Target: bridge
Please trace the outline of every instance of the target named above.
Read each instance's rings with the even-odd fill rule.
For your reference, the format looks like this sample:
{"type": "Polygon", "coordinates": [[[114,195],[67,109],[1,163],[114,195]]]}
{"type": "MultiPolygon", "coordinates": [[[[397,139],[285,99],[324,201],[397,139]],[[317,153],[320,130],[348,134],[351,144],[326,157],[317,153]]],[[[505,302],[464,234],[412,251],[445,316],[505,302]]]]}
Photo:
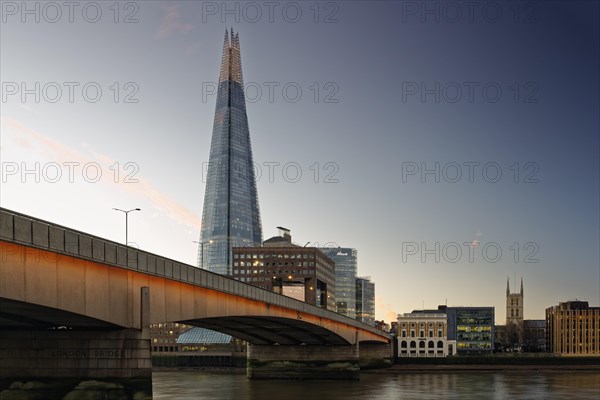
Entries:
{"type": "Polygon", "coordinates": [[[251,379],[358,379],[360,367],[388,366],[392,360],[391,337],[375,328],[339,314],[223,276],[202,269],[0,207],[0,391],[40,390],[44,398],[62,398],[75,391],[116,391],[127,398],[151,398],[151,360],[149,326],[156,323],[178,322],[223,332],[248,342],[247,377],[251,379]]]}

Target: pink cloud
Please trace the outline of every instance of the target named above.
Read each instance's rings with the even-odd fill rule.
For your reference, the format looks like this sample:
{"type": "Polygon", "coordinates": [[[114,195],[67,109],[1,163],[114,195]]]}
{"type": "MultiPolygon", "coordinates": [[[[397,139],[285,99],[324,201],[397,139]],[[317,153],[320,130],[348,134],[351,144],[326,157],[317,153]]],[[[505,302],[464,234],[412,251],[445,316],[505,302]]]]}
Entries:
{"type": "MultiPolygon", "coordinates": [[[[69,147],[25,126],[14,119],[2,117],[1,122],[9,132],[13,131],[18,134],[13,138],[16,144],[30,151],[37,151],[47,159],[60,163],[71,162],[76,162],[82,165],[93,163],[98,163],[103,171],[110,171],[110,167],[116,162],[110,157],[90,149],[91,157],[69,147]]],[[[134,178],[137,182],[126,183],[124,179],[120,179],[115,184],[113,175],[103,174],[100,182],[112,185],[117,185],[120,189],[141,197],[145,198],[156,208],[179,223],[198,230],[201,226],[201,220],[197,215],[158,189],[150,182],[142,177],[136,175],[134,178]]]]}

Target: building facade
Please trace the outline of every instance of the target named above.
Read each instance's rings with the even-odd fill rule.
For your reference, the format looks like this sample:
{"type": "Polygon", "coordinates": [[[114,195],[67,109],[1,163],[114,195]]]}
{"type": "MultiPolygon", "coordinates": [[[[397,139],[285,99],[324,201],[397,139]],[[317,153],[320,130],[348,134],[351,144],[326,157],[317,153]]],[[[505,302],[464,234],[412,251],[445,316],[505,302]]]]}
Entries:
{"type": "Polygon", "coordinates": [[[364,323],[374,326],[375,324],[375,283],[371,281],[371,277],[357,277],[355,281],[356,283],[356,319],[364,323]]]}
{"type": "Polygon", "coordinates": [[[162,323],[158,324],[154,324],[149,327],[152,354],[171,353],[180,351],[180,347],[177,341],[177,339],[181,333],[191,328],[190,326],[179,323],[162,323]]]}
{"type": "Polygon", "coordinates": [[[509,280],[507,277],[506,298],[506,332],[514,334],[516,337],[512,340],[516,343],[513,343],[516,348],[523,343],[523,332],[524,310],[524,301],[523,280],[521,279],[520,291],[517,293],[510,293],[510,287],[509,280]]]}
{"type": "Polygon", "coordinates": [[[588,301],[567,301],[546,309],[546,343],[547,351],[555,354],[569,356],[596,356],[600,355],[600,307],[590,307],[588,301]]]}
{"type": "Polygon", "coordinates": [[[335,312],[336,307],[335,298],[335,277],[334,262],[316,247],[301,247],[293,244],[288,229],[280,228],[282,235],[271,238],[265,241],[262,247],[234,247],[232,273],[234,279],[267,289],[335,312]]]}
{"type": "Polygon", "coordinates": [[[523,351],[528,352],[546,352],[546,320],[524,320],[523,325],[523,343],[522,347],[523,351]]]}
{"type": "Polygon", "coordinates": [[[457,355],[466,355],[489,354],[494,350],[494,307],[452,307],[440,306],[439,309],[447,314],[448,322],[448,340],[456,342],[457,355]]]}
{"type": "Polygon", "coordinates": [[[222,57],[208,168],[206,178],[206,184],[198,258],[199,266],[216,273],[231,275],[231,251],[232,247],[259,246],[262,241],[262,232],[247,115],[242,72],[239,36],[231,31],[231,35],[226,30],[222,57]]]}
{"type": "Polygon", "coordinates": [[[416,310],[411,313],[407,313],[398,315],[397,331],[398,341],[398,357],[443,357],[456,354],[456,340],[448,340],[448,325],[447,314],[436,310],[426,310],[418,311],[416,310]]]}
{"type": "Polygon", "coordinates": [[[354,319],[356,316],[356,287],[357,265],[357,250],[353,248],[343,248],[339,247],[333,248],[320,248],[320,250],[335,262],[335,286],[336,312],[354,319]]]}

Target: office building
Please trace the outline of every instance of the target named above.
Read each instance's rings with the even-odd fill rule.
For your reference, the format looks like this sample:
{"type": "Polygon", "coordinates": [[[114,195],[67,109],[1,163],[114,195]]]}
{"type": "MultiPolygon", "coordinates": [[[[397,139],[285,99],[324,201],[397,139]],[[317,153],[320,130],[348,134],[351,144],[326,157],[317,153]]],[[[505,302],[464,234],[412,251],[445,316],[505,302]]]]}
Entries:
{"type": "Polygon", "coordinates": [[[353,248],[348,248],[336,247],[334,248],[328,247],[319,249],[335,262],[335,289],[336,309],[338,313],[354,319],[356,316],[356,287],[357,265],[357,250],[353,248]]]}
{"type": "Polygon", "coordinates": [[[547,351],[555,354],[567,356],[600,356],[600,307],[590,307],[588,301],[566,301],[546,309],[546,341],[547,351]]]}
{"type": "Polygon", "coordinates": [[[279,293],[335,312],[336,307],[335,298],[335,279],[334,262],[320,250],[315,247],[302,247],[292,243],[290,232],[287,228],[279,227],[281,235],[265,240],[262,247],[234,247],[232,274],[235,279],[279,293]]]}
{"type": "Polygon", "coordinates": [[[364,323],[374,326],[375,324],[375,283],[371,281],[371,277],[357,277],[355,281],[356,283],[356,319],[364,323]]]}
{"type": "Polygon", "coordinates": [[[449,341],[456,341],[456,349],[458,355],[471,355],[490,354],[494,348],[494,307],[452,307],[440,306],[439,309],[447,314],[448,330],[447,336],[449,341]]]}
{"type": "Polygon", "coordinates": [[[262,231],[246,107],[242,71],[239,36],[232,31],[230,35],[226,30],[221,64],[207,175],[198,258],[199,266],[216,273],[231,275],[231,251],[232,247],[259,246],[262,241],[262,231]]]}

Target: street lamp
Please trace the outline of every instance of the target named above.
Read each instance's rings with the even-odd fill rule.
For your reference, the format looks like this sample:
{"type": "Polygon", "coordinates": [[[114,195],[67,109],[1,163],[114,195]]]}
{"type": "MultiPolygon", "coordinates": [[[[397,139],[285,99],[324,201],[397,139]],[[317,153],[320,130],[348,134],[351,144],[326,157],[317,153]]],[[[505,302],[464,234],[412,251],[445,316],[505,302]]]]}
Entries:
{"type": "Polygon", "coordinates": [[[113,208],[113,210],[122,212],[125,214],[126,226],[126,236],[125,245],[128,246],[128,215],[130,212],[137,211],[141,211],[141,209],[139,208],[131,209],[126,211],[126,210],[119,209],[117,208],[113,208]]]}
{"type": "Polygon", "coordinates": [[[200,268],[204,269],[204,245],[208,243],[212,244],[213,242],[213,240],[210,240],[202,242],[196,241],[191,241],[200,245],[201,247],[201,259],[200,268]]]}
{"type": "Polygon", "coordinates": [[[125,244],[126,248],[126,267],[129,267],[128,262],[128,254],[129,252],[127,246],[128,248],[128,214],[133,211],[141,211],[141,209],[139,208],[132,209],[128,210],[124,210],[116,208],[113,208],[113,210],[122,212],[125,214],[126,228],[125,236],[126,236],[125,244]]]}

